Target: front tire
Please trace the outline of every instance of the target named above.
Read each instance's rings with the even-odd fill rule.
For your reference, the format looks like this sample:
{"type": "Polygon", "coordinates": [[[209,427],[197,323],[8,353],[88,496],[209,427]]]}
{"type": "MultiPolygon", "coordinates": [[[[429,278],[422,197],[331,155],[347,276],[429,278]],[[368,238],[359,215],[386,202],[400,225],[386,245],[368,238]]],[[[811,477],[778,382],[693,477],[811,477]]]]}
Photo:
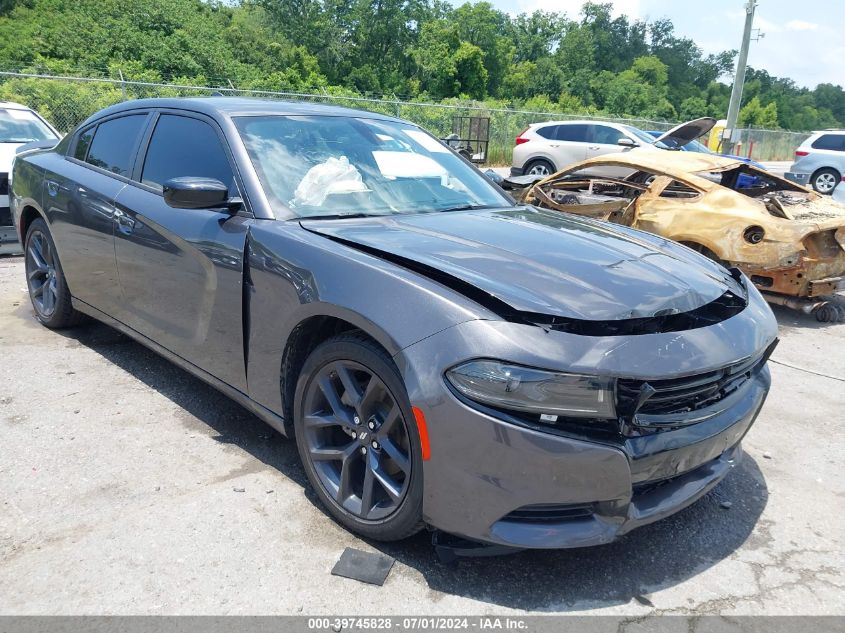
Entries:
{"type": "Polygon", "coordinates": [[[332,338],[318,346],[306,360],[298,380],[294,398],[294,427],[297,447],[308,478],[325,508],[344,527],[365,537],[383,541],[393,541],[407,538],[421,529],[423,479],[420,441],[403,380],[393,362],[380,346],[361,334],[347,333],[332,338]]]}
{"type": "Polygon", "coordinates": [[[72,327],[81,322],[84,316],[73,308],[70,294],[49,228],[43,219],[37,218],[28,228],[25,240],[25,266],[28,292],[37,318],[46,327],[53,329],[72,327]]]}
{"type": "Polygon", "coordinates": [[[814,173],[811,178],[811,185],[816,192],[827,195],[828,194],[832,194],[840,179],[840,175],[834,170],[829,168],[825,168],[814,173]]]}

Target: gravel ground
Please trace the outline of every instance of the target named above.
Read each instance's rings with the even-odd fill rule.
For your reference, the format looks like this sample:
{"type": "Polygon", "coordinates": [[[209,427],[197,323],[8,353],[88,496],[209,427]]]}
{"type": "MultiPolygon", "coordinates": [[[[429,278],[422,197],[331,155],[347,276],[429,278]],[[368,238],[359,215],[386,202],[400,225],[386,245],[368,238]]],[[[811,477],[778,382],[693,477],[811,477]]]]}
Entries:
{"type": "Polygon", "coordinates": [[[24,291],[22,259],[0,258],[0,551],[0,614],[456,614],[577,612],[642,615],[651,613],[738,614],[845,614],[843,503],[845,325],[823,325],[796,313],[777,309],[783,339],[772,360],[773,388],[768,403],[746,440],[743,464],[705,498],[672,518],[634,531],[615,544],[582,550],[524,553],[445,566],[436,561],[426,533],[392,546],[364,542],[341,529],[321,511],[308,488],[293,445],[208,386],[107,327],[95,324],[64,332],[52,332],[36,324],[24,291]],[[388,553],[397,561],[383,588],[329,575],[346,546],[388,553]]]}

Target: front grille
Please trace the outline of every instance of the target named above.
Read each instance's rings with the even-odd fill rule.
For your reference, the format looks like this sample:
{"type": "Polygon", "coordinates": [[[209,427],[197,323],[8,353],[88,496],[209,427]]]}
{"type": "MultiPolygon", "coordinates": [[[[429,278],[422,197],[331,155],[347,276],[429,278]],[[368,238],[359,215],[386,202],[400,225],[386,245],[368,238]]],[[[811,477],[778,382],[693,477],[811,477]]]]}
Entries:
{"type": "Polygon", "coordinates": [[[765,353],[736,363],[721,369],[697,375],[682,378],[646,381],[640,380],[619,379],[617,387],[617,397],[620,414],[631,416],[638,413],[654,415],[662,415],[686,413],[698,410],[713,404],[739,389],[763,366],[774,347],[774,343],[765,353]]]}
{"type": "Polygon", "coordinates": [[[8,195],[9,191],[8,180],[8,173],[0,173],[0,195],[8,195]]]}
{"type": "Polygon", "coordinates": [[[527,523],[547,523],[560,522],[591,517],[593,513],[592,504],[536,504],[521,507],[502,518],[503,521],[527,523]]]}

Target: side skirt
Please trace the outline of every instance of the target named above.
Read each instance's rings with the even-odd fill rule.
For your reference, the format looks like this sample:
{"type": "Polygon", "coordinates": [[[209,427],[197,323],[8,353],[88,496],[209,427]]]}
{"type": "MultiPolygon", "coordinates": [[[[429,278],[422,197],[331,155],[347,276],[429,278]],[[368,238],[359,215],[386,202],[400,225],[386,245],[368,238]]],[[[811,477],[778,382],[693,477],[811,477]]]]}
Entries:
{"type": "Polygon", "coordinates": [[[72,304],[75,309],[117,330],[160,355],[173,364],[202,380],[253,413],[283,436],[288,438],[288,433],[283,418],[274,412],[251,399],[248,395],[222,381],[190,362],[177,355],[149,338],[77,298],[72,297],[72,304]]]}

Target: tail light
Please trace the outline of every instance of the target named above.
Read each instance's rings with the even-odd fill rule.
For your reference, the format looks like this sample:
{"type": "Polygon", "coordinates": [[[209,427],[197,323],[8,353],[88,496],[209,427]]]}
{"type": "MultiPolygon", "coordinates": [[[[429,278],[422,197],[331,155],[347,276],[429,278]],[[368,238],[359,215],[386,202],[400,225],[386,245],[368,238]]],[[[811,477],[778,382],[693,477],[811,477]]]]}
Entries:
{"type": "Polygon", "coordinates": [[[809,151],[797,150],[795,152],[795,156],[801,157],[809,155],[809,151]]]}
{"type": "Polygon", "coordinates": [[[530,139],[522,137],[524,133],[528,131],[531,127],[527,127],[523,130],[522,130],[515,140],[515,144],[518,145],[528,142],[530,139]]]}

